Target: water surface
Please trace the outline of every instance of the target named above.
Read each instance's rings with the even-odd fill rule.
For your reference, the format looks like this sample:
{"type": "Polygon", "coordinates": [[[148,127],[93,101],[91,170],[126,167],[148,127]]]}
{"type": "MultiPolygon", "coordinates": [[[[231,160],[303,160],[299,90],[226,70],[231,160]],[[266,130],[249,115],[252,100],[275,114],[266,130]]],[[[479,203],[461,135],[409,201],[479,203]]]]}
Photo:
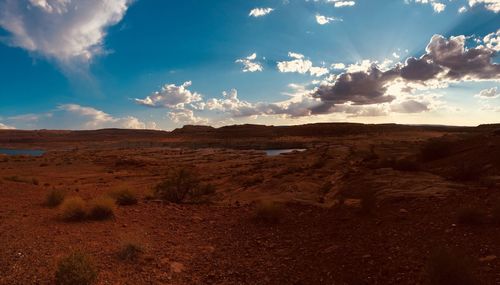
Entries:
{"type": "Polygon", "coordinates": [[[0,148],[0,154],[11,155],[18,155],[37,156],[41,156],[46,152],[42,150],[26,149],[4,149],[0,148]]]}
{"type": "Polygon", "coordinates": [[[283,154],[289,153],[297,151],[298,152],[302,152],[306,150],[307,149],[267,149],[269,150],[265,150],[267,156],[277,156],[283,154]]]}

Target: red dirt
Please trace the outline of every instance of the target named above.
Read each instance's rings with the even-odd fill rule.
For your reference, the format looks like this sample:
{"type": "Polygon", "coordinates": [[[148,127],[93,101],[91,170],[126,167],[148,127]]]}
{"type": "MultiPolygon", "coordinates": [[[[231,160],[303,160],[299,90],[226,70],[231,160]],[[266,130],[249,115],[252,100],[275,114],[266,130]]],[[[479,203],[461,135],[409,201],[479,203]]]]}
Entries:
{"type": "MultiPolygon", "coordinates": [[[[500,140],[486,131],[451,134],[456,142],[450,155],[437,161],[421,162],[419,171],[398,171],[386,166],[383,159],[416,157],[423,141],[449,133],[443,131],[410,129],[364,135],[302,137],[298,136],[259,137],[252,140],[258,147],[285,141],[290,144],[309,144],[307,152],[267,157],[261,151],[220,148],[203,149],[169,148],[166,142],[188,142],[194,138],[153,133],[152,137],[137,135],[134,144],[126,143],[119,137],[107,135],[107,143],[97,144],[102,134],[95,132],[85,141],[67,140],[67,133],[44,140],[31,133],[32,141],[26,142],[30,133],[23,134],[23,142],[4,142],[9,135],[0,133],[4,146],[42,146],[50,151],[41,157],[0,157],[0,284],[53,284],[57,261],[78,249],[90,255],[98,268],[98,284],[422,284],[428,281],[426,267],[431,252],[438,247],[452,249],[471,259],[474,273],[483,284],[500,283],[500,226],[492,223],[490,217],[481,225],[459,225],[455,220],[461,207],[477,207],[490,214],[500,199],[498,191],[499,160],[494,157],[499,151],[500,140]],[[137,206],[118,207],[115,220],[71,223],[61,221],[57,210],[42,206],[46,194],[52,189],[60,189],[88,200],[114,190],[127,188],[137,191],[141,199],[137,206]],[[145,198],[170,169],[182,166],[193,166],[202,181],[214,184],[217,190],[208,203],[178,205],[145,198]],[[465,158],[488,165],[480,181],[451,181],[444,173],[465,158]],[[285,203],[281,221],[275,225],[252,220],[255,209],[254,201],[264,199],[285,203]],[[144,246],[144,252],[137,261],[122,261],[117,256],[121,243],[132,239],[144,246]],[[359,211],[359,199],[367,191],[376,191],[378,203],[372,214],[362,215],[359,211]],[[490,261],[479,261],[485,257],[490,257],[490,261]],[[68,151],[56,151],[63,146],[68,151]],[[331,183],[325,192],[326,181],[331,183]],[[481,183],[488,177],[489,184],[481,183]]],[[[249,140],[241,140],[234,144],[241,145],[249,140]]]]}

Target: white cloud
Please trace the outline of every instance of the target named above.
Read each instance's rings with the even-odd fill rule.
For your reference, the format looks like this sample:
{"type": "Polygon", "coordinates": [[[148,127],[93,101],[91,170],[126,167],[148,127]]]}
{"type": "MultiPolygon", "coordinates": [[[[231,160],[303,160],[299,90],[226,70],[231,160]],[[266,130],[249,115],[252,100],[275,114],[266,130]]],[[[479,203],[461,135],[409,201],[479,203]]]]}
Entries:
{"type": "Polygon", "coordinates": [[[347,66],[343,63],[335,63],[331,65],[331,68],[339,70],[345,69],[346,67],[347,66]]]}
{"type": "Polygon", "coordinates": [[[492,99],[500,97],[500,92],[499,92],[497,87],[493,87],[489,89],[485,89],[481,91],[477,94],[475,96],[476,98],[485,99],[492,99]]]}
{"type": "Polygon", "coordinates": [[[143,99],[135,99],[136,103],[150,107],[162,107],[176,109],[182,109],[186,106],[184,105],[198,102],[202,100],[202,96],[198,93],[191,91],[187,88],[191,86],[192,82],[188,81],[179,86],[172,84],[167,84],[162,87],[160,91],[157,91],[143,99]]]}
{"type": "Polygon", "coordinates": [[[271,13],[271,12],[275,10],[272,8],[255,8],[250,11],[249,16],[254,17],[260,17],[265,16],[271,13]]]}
{"type": "Polygon", "coordinates": [[[436,2],[432,2],[431,4],[433,8],[436,13],[440,13],[444,11],[446,7],[446,5],[442,3],[436,2]]]}
{"type": "Polygon", "coordinates": [[[9,45],[22,48],[32,53],[54,59],[63,64],[68,64],[74,61],[83,62],[89,62],[95,55],[104,53],[103,41],[106,35],[106,29],[121,21],[130,4],[130,0],[1,0],[0,5],[0,26],[11,34],[6,40],[9,45]]]}
{"type": "Polygon", "coordinates": [[[463,6],[458,9],[458,13],[463,13],[467,12],[467,8],[464,6],[463,6]]]}
{"type": "Polygon", "coordinates": [[[495,12],[493,13],[497,13],[500,12],[500,0],[469,0],[469,6],[472,7],[478,5],[483,5],[486,9],[495,12]]]}
{"type": "Polygon", "coordinates": [[[10,126],[9,126],[2,123],[0,123],[0,130],[13,129],[15,128],[10,126]]]}
{"type": "Polygon", "coordinates": [[[415,3],[426,4],[430,4],[435,12],[438,13],[440,13],[444,11],[446,7],[446,5],[437,0],[405,0],[406,3],[410,3],[410,1],[414,1],[415,3]]]}
{"type": "Polygon", "coordinates": [[[294,72],[302,74],[310,73],[313,76],[321,77],[329,72],[328,68],[324,67],[314,67],[311,61],[304,58],[304,55],[292,52],[289,52],[288,56],[293,59],[289,61],[282,61],[277,63],[277,67],[279,71],[285,73],[290,72],[294,72]]]}
{"type": "Polygon", "coordinates": [[[116,118],[104,112],[91,107],[86,107],[74,104],[65,104],[58,107],[59,111],[67,116],[72,117],[72,121],[76,123],[81,122],[76,127],[76,129],[90,129],[113,128],[138,129],[145,129],[147,125],[135,117],[131,116],[116,118]]]}
{"type": "Polygon", "coordinates": [[[348,7],[353,6],[357,3],[355,1],[351,1],[337,0],[326,0],[327,3],[333,3],[336,8],[343,7],[348,7]]]}
{"type": "Polygon", "coordinates": [[[258,54],[254,53],[253,54],[243,59],[239,59],[234,62],[243,64],[243,72],[258,72],[263,71],[263,67],[261,63],[256,61],[257,55],[258,54]]]}
{"type": "Polygon", "coordinates": [[[103,111],[90,107],[73,104],[64,104],[49,112],[38,114],[29,114],[11,117],[7,119],[10,123],[23,129],[93,129],[114,128],[137,129],[155,129],[157,125],[153,122],[143,122],[137,118],[132,116],[115,117],[103,111]]]}
{"type": "Polygon", "coordinates": [[[193,111],[189,109],[185,109],[181,110],[178,110],[171,112],[168,113],[168,118],[173,122],[177,124],[190,124],[203,125],[208,124],[208,120],[200,117],[195,116],[194,111],[193,111]]]}
{"type": "Polygon", "coordinates": [[[320,25],[324,25],[329,23],[333,21],[341,21],[343,20],[339,18],[329,17],[328,17],[318,14],[314,17],[316,18],[316,22],[320,25]]]}
{"type": "Polygon", "coordinates": [[[496,52],[500,52],[500,29],[495,33],[491,33],[485,36],[483,40],[484,44],[489,48],[496,51],[496,52]]]}

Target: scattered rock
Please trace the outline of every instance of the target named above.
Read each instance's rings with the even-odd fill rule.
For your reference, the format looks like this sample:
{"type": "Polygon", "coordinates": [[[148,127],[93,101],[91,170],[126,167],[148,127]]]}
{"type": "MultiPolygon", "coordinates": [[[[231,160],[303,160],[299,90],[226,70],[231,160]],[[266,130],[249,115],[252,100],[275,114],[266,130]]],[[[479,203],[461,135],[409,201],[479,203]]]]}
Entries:
{"type": "Polygon", "coordinates": [[[185,266],[181,263],[177,262],[173,262],[170,264],[170,268],[172,272],[176,273],[180,273],[185,270],[185,266]]]}
{"type": "Polygon", "coordinates": [[[497,256],[495,255],[490,255],[480,258],[479,259],[480,262],[489,262],[493,261],[497,259],[497,256]]]}

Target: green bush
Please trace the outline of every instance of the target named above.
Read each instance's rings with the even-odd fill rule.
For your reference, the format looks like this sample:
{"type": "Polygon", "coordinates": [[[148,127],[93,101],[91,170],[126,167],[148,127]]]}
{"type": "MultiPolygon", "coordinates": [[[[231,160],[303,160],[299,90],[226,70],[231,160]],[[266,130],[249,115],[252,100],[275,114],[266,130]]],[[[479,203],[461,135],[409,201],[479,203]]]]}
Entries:
{"type": "Polygon", "coordinates": [[[45,200],[45,204],[47,207],[54,208],[58,206],[63,202],[66,195],[64,194],[66,193],[60,190],[51,190],[46,196],[45,200]]]}
{"type": "Polygon", "coordinates": [[[114,217],[115,207],[115,201],[110,198],[105,197],[101,197],[94,200],[90,203],[89,214],[89,218],[95,220],[105,220],[114,217]]]}
{"type": "Polygon", "coordinates": [[[468,259],[460,255],[448,250],[436,250],[431,255],[427,267],[427,272],[430,284],[435,285],[458,285],[456,284],[465,285],[479,284],[478,283],[472,271],[472,266],[468,259]]]}
{"type": "Polygon", "coordinates": [[[73,197],[65,200],[64,200],[60,206],[60,210],[61,216],[63,220],[72,222],[84,220],[86,216],[86,204],[81,197],[73,197]]]}
{"type": "Polygon", "coordinates": [[[132,191],[127,189],[122,189],[124,190],[119,190],[111,192],[110,196],[115,199],[117,205],[124,206],[134,205],[138,203],[138,199],[136,194],[132,191]]]}
{"type": "Polygon", "coordinates": [[[59,262],[55,276],[55,281],[56,285],[89,285],[95,283],[97,276],[97,271],[94,266],[90,259],[84,254],[80,252],[76,252],[63,259],[59,262]]]}

